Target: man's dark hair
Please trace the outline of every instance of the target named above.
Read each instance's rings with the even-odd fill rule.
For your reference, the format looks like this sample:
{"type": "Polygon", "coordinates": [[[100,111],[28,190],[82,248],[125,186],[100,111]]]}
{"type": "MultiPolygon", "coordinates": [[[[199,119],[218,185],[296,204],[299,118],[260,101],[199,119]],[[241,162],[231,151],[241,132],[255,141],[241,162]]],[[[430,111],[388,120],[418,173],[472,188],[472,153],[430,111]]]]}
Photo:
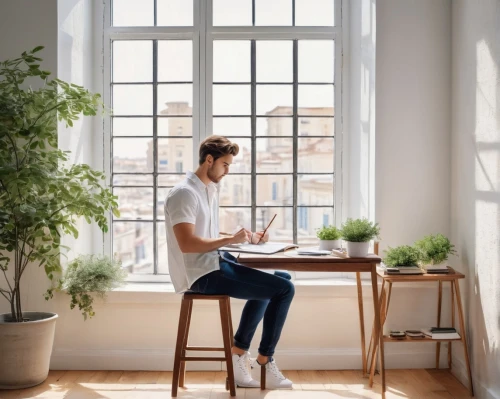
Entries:
{"type": "Polygon", "coordinates": [[[239,151],[239,146],[235,143],[233,143],[225,137],[216,135],[208,136],[200,145],[199,152],[199,163],[200,165],[204,163],[208,155],[212,155],[214,162],[219,158],[223,156],[231,154],[231,155],[236,156],[239,151]]]}

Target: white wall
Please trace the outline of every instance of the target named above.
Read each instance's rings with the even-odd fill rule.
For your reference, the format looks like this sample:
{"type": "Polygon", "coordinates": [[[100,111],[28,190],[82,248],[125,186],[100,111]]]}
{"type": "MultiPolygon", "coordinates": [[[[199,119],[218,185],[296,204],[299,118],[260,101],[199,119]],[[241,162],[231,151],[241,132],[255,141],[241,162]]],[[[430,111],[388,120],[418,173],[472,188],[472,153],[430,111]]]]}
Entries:
{"type": "Polygon", "coordinates": [[[470,354],[477,398],[500,398],[500,0],[483,0],[476,2],[458,0],[453,2],[452,97],[452,196],[451,229],[453,241],[457,246],[459,257],[457,264],[468,276],[461,288],[465,294],[465,306],[468,324],[470,354]]]}

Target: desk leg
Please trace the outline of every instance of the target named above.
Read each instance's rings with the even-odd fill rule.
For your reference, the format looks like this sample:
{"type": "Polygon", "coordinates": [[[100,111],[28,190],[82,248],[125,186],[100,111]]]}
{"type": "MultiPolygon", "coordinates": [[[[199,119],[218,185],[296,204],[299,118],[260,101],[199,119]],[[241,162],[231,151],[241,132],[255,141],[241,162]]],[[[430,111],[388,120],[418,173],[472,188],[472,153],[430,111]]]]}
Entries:
{"type": "MultiPolygon", "coordinates": [[[[376,269],[376,265],[373,265],[371,272],[372,290],[373,295],[374,313],[374,341],[380,345],[380,371],[382,384],[382,399],[385,399],[386,384],[385,379],[385,369],[384,352],[384,348],[383,333],[381,325],[381,317],[378,296],[377,276],[376,269]]],[[[371,373],[374,374],[374,367],[372,367],[371,373]]],[[[376,355],[376,349],[373,354],[376,355]]],[[[373,364],[373,358],[372,361],[373,364]]]]}
{"type": "MultiPolygon", "coordinates": [[[[455,314],[454,293],[454,282],[450,280],[451,290],[451,322],[452,327],[455,327],[455,314]]],[[[452,364],[452,341],[448,341],[448,367],[451,372],[452,364]]]]}
{"type": "MultiPolygon", "coordinates": [[[[392,289],[392,282],[388,282],[388,290],[386,290],[385,285],[385,280],[383,280],[379,303],[380,308],[381,332],[383,336],[383,328],[385,324],[387,317],[391,297],[392,289]]],[[[370,386],[374,385],[373,384],[373,379],[375,371],[376,358],[378,347],[377,340],[374,340],[373,335],[373,327],[372,329],[372,339],[374,344],[371,357],[370,376],[370,386]],[[373,374],[371,371],[373,368],[373,374]]],[[[370,348],[372,344],[370,341],[370,348]]]]}
{"type": "MultiPolygon", "coordinates": [[[[442,300],[442,280],[437,283],[439,284],[438,299],[437,327],[440,327],[441,318],[442,300]]],[[[437,342],[436,345],[436,369],[439,369],[439,362],[440,356],[441,342],[437,342]]]]}
{"type": "MultiPolygon", "coordinates": [[[[370,343],[368,352],[369,356],[371,352],[369,374],[370,372],[369,386],[372,387],[373,383],[373,379],[375,372],[376,358],[378,347],[378,338],[375,331],[375,318],[374,318],[370,343]]],[[[382,284],[381,291],[379,298],[379,308],[380,306],[379,312],[381,315],[384,304],[385,300],[385,280],[382,280],[382,284]]]]}
{"type": "Polygon", "coordinates": [[[366,353],[365,338],[364,315],[361,279],[360,272],[356,272],[357,285],[358,301],[359,314],[360,322],[361,344],[362,358],[363,376],[367,375],[367,360],[366,353]]]}
{"type": "Polygon", "coordinates": [[[463,311],[461,299],[459,283],[458,279],[455,279],[454,282],[455,286],[458,311],[460,326],[461,338],[464,349],[465,358],[469,379],[469,390],[471,397],[474,395],[473,392],[472,378],[469,359],[467,342],[463,311]]]}

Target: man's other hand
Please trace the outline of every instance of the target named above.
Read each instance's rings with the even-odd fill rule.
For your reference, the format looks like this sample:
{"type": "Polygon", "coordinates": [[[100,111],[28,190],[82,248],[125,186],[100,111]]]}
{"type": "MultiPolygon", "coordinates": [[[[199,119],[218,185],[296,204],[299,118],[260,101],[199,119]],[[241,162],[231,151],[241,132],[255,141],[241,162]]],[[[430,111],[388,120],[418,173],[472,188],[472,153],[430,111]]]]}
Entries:
{"type": "Polygon", "coordinates": [[[249,231],[243,228],[233,235],[231,244],[238,244],[246,242],[249,242],[250,238],[250,236],[249,231]]]}
{"type": "Polygon", "coordinates": [[[263,237],[262,233],[263,235],[263,231],[259,232],[257,232],[253,233],[251,240],[252,240],[252,244],[255,244],[268,242],[269,238],[269,234],[267,231],[263,237]]]}

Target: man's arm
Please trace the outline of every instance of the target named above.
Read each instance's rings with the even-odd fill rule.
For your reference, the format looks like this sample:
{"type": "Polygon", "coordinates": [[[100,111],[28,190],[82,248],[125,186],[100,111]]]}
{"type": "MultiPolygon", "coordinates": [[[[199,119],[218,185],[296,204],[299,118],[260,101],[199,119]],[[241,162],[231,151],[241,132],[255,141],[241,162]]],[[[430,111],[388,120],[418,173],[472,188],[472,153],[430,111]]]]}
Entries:
{"type": "Polygon", "coordinates": [[[173,226],[173,230],[177,240],[179,247],[183,253],[204,253],[213,251],[225,245],[232,244],[242,243],[249,240],[249,234],[247,230],[242,229],[232,236],[214,239],[210,238],[205,238],[195,235],[195,225],[190,223],[179,223],[173,226]]]}

